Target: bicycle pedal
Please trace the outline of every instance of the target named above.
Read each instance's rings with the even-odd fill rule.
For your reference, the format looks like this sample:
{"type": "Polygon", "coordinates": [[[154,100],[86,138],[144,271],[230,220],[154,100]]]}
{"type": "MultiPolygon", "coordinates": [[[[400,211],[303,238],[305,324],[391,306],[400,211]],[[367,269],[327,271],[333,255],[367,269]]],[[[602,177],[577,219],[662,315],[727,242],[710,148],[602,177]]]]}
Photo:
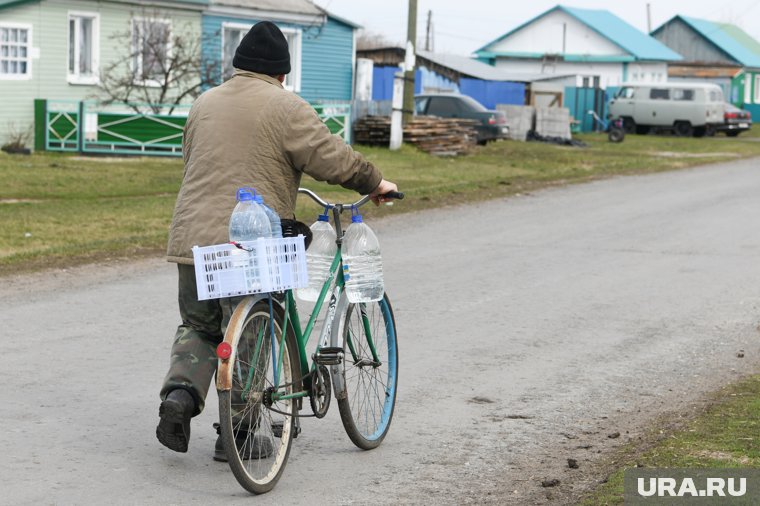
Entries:
{"type": "Polygon", "coordinates": [[[311,357],[316,364],[323,365],[338,365],[342,362],[344,354],[342,348],[338,347],[325,347],[320,349],[311,357]]]}

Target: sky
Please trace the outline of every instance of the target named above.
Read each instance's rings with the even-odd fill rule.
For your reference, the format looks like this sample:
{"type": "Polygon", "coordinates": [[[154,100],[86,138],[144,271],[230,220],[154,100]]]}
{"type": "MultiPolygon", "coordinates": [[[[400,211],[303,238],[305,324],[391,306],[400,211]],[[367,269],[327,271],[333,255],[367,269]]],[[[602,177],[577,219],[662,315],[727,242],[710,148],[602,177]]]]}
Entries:
{"type": "MultiPolygon", "coordinates": [[[[468,55],[493,40],[560,3],[556,0],[534,0],[526,2],[499,0],[418,0],[418,19],[417,34],[420,45],[424,45],[428,11],[432,11],[434,51],[468,55]]],[[[729,22],[738,26],[760,41],[760,0],[651,0],[647,1],[633,0],[612,1],[590,0],[565,0],[560,4],[574,7],[592,9],[605,9],[642,31],[647,32],[647,4],[650,4],[652,30],[656,28],[677,14],[706,19],[717,22],[729,22]]],[[[383,35],[386,39],[402,45],[406,38],[408,0],[314,0],[316,4],[336,15],[362,25],[367,32],[383,35]]]]}

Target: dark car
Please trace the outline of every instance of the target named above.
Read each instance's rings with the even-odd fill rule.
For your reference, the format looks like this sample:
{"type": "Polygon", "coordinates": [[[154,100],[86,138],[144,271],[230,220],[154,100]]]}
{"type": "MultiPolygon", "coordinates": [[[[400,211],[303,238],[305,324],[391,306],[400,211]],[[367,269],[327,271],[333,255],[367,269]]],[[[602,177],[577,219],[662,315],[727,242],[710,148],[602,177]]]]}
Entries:
{"type": "Polygon", "coordinates": [[[423,94],[415,97],[415,114],[420,115],[428,115],[449,118],[460,118],[476,120],[480,122],[476,127],[478,144],[484,145],[489,141],[507,138],[509,131],[505,113],[486,109],[484,106],[469,96],[457,94],[423,94]]]}
{"type": "Polygon", "coordinates": [[[752,124],[751,114],[747,111],[734,106],[734,105],[726,103],[724,106],[724,120],[723,124],[717,126],[715,130],[724,132],[728,136],[733,137],[738,136],[741,132],[749,130],[752,124]]]}

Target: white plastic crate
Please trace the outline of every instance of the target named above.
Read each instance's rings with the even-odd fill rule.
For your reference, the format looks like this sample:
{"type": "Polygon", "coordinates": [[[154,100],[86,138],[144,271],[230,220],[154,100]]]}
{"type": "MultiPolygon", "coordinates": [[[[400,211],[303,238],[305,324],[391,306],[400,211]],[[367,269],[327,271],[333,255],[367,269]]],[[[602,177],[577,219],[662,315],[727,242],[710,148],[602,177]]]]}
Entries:
{"type": "Polygon", "coordinates": [[[278,291],[308,286],[304,236],[289,238],[260,238],[254,241],[240,243],[244,250],[232,244],[223,244],[201,247],[197,246],[193,247],[193,253],[198,294],[198,300],[204,300],[278,291]]]}

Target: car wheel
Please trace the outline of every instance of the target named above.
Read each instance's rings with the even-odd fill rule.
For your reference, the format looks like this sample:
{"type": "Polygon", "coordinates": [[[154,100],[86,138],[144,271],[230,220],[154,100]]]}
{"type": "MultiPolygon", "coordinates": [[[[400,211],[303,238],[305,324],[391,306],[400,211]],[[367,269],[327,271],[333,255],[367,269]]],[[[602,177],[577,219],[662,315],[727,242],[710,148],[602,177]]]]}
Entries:
{"type": "Polygon", "coordinates": [[[676,136],[683,137],[692,137],[694,130],[692,126],[688,121],[684,121],[674,123],[674,132],[676,136]]]}

